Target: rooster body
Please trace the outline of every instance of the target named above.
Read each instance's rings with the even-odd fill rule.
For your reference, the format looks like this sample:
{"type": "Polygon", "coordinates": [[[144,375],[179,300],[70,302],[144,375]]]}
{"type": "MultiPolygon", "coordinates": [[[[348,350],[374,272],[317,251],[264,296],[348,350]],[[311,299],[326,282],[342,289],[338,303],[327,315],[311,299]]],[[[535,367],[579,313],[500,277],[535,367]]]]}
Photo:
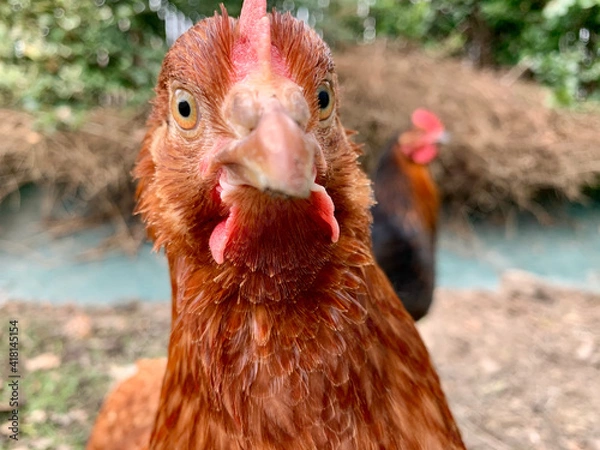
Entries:
{"type": "Polygon", "coordinates": [[[463,444],[426,350],[414,326],[370,253],[370,183],[357,164],[358,148],[350,142],[337,114],[337,82],[328,48],[312,30],[289,15],[266,15],[264,1],[246,1],[239,22],[229,19],[226,13],[201,22],[181,37],[165,58],[147,134],[137,165],[139,209],[158,248],[164,247],[169,261],[173,295],[173,317],[166,369],[152,376],[163,383],[155,404],[118,388],[107,398],[87,447],[91,449],[122,448],[122,431],[134,428],[147,439],[141,448],[160,449],[463,449],[463,444]],[[151,430],[141,418],[120,422],[121,431],[101,426],[114,414],[114,398],[129,396],[128,409],[142,401],[148,405],[147,414],[156,419],[151,430]]]}
{"type": "Polygon", "coordinates": [[[412,115],[415,128],[399,135],[387,145],[379,160],[374,176],[374,191],[377,204],[372,207],[373,220],[372,231],[373,249],[377,262],[389,278],[396,293],[413,319],[417,320],[426,315],[433,300],[435,269],[435,249],[438,215],[440,204],[438,192],[427,165],[437,154],[436,144],[444,134],[443,124],[429,111],[419,109],[412,115]]]}

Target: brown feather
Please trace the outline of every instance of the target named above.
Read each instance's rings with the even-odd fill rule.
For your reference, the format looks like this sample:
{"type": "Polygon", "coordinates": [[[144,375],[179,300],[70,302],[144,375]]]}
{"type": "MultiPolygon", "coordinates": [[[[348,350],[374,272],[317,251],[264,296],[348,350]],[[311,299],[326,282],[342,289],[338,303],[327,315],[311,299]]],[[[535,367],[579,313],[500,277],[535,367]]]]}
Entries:
{"type": "Polygon", "coordinates": [[[137,361],[137,373],[121,383],[110,393],[104,403],[99,415],[102,420],[97,420],[87,445],[86,450],[122,449],[135,450],[148,449],[150,436],[153,428],[155,415],[159,402],[161,385],[166,366],[166,359],[162,359],[142,360],[137,361]]]}

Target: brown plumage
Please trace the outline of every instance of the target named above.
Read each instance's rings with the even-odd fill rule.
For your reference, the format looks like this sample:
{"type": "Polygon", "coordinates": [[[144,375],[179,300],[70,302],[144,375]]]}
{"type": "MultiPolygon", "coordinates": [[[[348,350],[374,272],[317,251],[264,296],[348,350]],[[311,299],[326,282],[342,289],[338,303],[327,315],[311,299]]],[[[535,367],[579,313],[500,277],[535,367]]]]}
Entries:
{"type": "MultiPolygon", "coordinates": [[[[266,15],[264,0],[246,1],[239,21],[230,20],[225,13],[199,23],[177,41],[164,60],[148,132],[134,173],[139,181],[139,209],[157,246],[166,249],[173,288],[173,317],[167,363],[157,408],[149,401],[148,412],[156,417],[153,429],[145,434],[148,449],[246,449],[460,449],[464,447],[424,345],[382,271],[373,262],[370,238],[371,185],[357,164],[358,149],[349,140],[337,114],[337,80],[328,48],[312,30],[289,15],[266,15]]],[[[112,412],[113,397],[131,392],[117,390],[106,401],[88,448],[129,448],[99,431],[112,412]]],[[[132,392],[128,403],[120,403],[120,416],[142,400],[132,392]]],[[[132,424],[123,418],[121,429],[131,430],[132,424]]]]}
{"type": "Polygon", "coordinates": [[[438,216],[440,205],[438,191],[427,166],[437,155],[437,144],[445,134],[443,126],[437,117],[428,111],[420,109],[413,113],[413,128],[398,135],[390,142],[382,153],[374,174],[374,191],[377,204],[372,207],[373,221],[372,229],[373,249],[376,261],[390,279],[396,293],[413,319],[417,320],[426,315],[433,300],[435,273],[435,248],[438,216]]]}
{"type": "Polygon", "coordinates": [[[153,427],[160,396],[162,381],[166,366],[166,359],[145,359],[137,361],[137,373],[119,384],[109,395],[100,412],[89,440],[87,450],[112,449],[142,450],[148,448],[148,439],[153,427]]]}

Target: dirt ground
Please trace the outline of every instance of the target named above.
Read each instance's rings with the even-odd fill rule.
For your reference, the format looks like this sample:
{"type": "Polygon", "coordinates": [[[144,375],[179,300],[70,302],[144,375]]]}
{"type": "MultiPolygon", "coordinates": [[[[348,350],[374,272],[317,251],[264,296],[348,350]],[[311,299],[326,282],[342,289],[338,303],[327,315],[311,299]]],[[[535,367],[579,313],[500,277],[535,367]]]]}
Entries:
{"type": "MultiPolygon", "coordinates": [[[[551,286],[523,273],[514,272],[506,275],[498,292],[438,290],[433,310],[418,326],[431,352],[468,448],[472,450],[535,449],[600,450],[600,332],[600,295],[551,286]]],[[[126,377],[137,358],[165,355],[169,325],[169,304],[135,303],[113,307],[56,306],[12,301],[0,304],[0,318],[19,320],[20,353],[19,369],[23,376],[20,394],[20,440],[15,444],[6,437],[8,400],[6,351],[2,352],[0,404],[0,449],[64,450],[83,448],[103,397],[115,380],[126,377]]],[[[7,323],[0,327],[0,342],[8,343],[7,323]]]]}
{"type": "Polygon", "coordinates": [[[551,449],[572,450],[581,449],[600,450],[600,296],[551,286],[521,272],[506,273],[498,292],[438,290],[433,312],[419,324],[419,328],[437,366],[454,413],[458,421],[469,449],[551,449]]]}

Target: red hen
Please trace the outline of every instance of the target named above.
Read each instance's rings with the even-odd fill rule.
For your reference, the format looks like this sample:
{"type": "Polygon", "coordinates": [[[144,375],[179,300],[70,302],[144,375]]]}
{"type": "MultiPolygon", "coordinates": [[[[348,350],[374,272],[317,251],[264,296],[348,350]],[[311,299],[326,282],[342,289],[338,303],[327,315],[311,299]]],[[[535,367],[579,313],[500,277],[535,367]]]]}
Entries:
{"type": "Polygon", "coordinates": [[[316,33],[290,15],[266,14],[265,0],[250,0],[244,4],[239,22],[229,18],[226,12],[201,22],[184,34],[167,54],[158,82],[157,96],[135,172],[138,179],[139,209],[158,248],[163,246],[169,260],[173,294],[173,318],[166,370],[157,361],[154,372],[143,371],[110,394],[99,416],[88,449],[128,448],[237,450],[246,449],[464,449],[462,441],[425,348],[411,320],[402,307],[385,276],[372,259],[370,233],[371,186],[357,164],[358,149],[349,140],[338,116],[338,84],[329,50],[316,33]],[[162,378],[162,390],[149,400],[148,395],[162,378]],[[147,417],[156,417],[149,427],[147,417]]]}

